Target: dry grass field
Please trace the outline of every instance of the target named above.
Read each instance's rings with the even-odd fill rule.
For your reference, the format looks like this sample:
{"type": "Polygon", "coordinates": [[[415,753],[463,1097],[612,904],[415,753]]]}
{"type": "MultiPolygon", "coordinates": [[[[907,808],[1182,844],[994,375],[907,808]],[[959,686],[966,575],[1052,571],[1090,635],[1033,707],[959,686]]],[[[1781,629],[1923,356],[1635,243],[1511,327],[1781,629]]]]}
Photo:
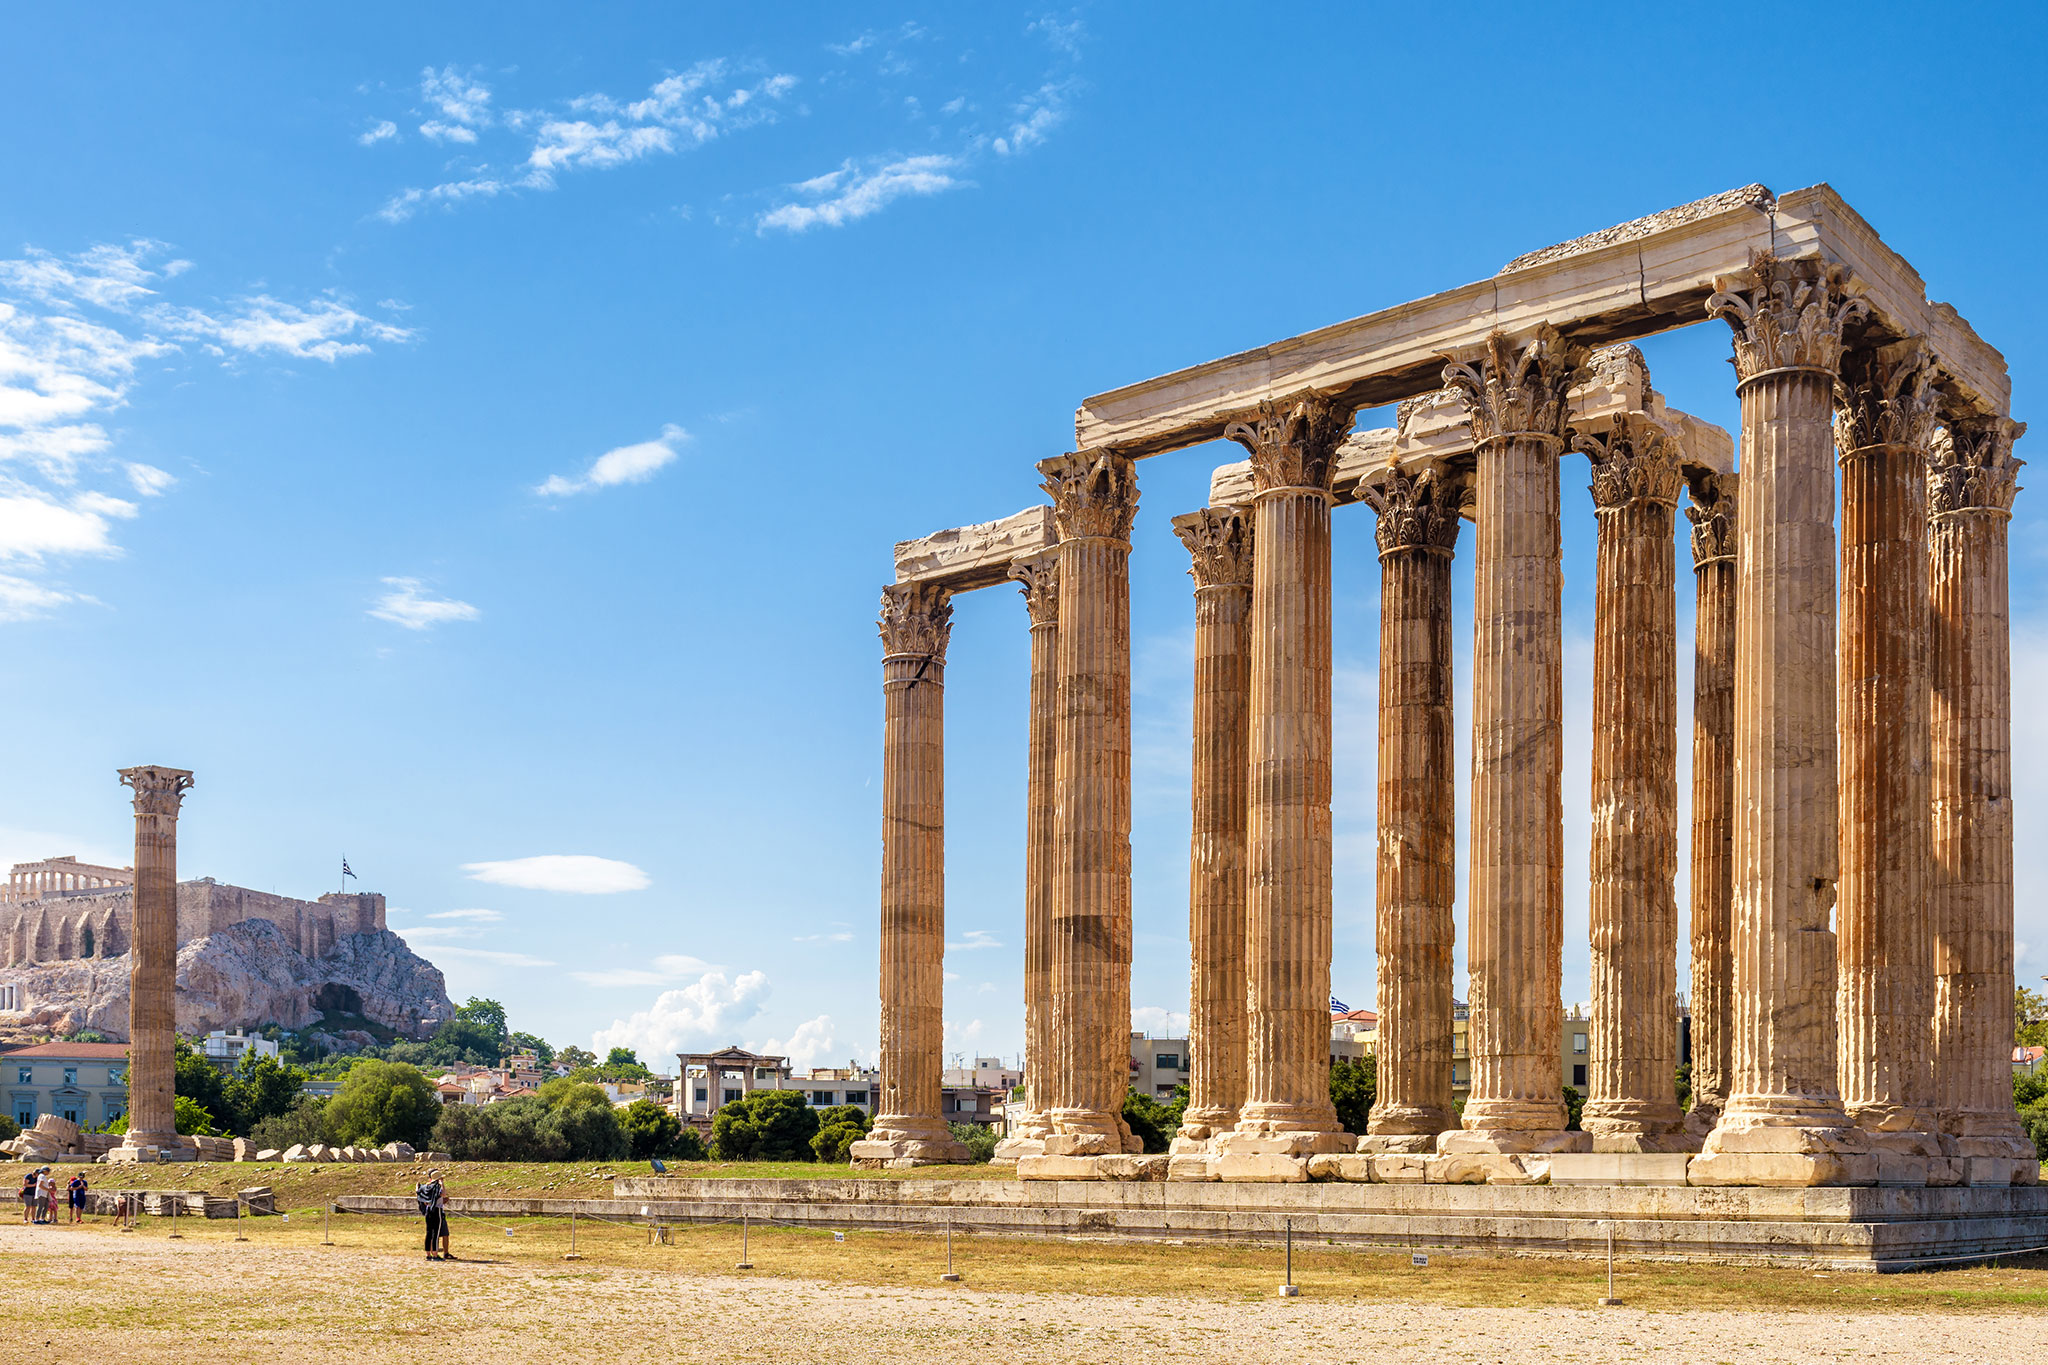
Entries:
{"type": "Polygon", "coordinates": [[[1259,1362],[1625,1360],[1705,1362],[2022,1360],[2038,1357],[2048,1325],[2048,1260],[1884,1278],[1787,1270],[1622,1266],[1617,1284],[1625,1307],[1599,1309],[1605,1268],[1571,1261],[1434,1257],[1426,1269],[1398,1257],[1296,1245],[1297,1301],[1275,1298],[1281,1259],[1272,1247],[956,1239],[960,1284],[940,1284],[945,1249],[939,1237],[752,1227],[744,1273],[737,1226],[674,1228],[670,1245],[650,1245],[646,1229],[579,1223],[575,1261],[561,1220],[457,1220],[454,1264],[425,1263],[416,1220],[336,1216],[323,1246],[323,1218],[303,1209],[290,1217],[231,1222],[198,1220],[143,1220],[133,1234],[102,1222],[79,1229],[0,1225],[11,1289],[0,1312],[12,1353],[189,1361],[605,1360],[883,1362],[975,1358],[1027,1361],[1259,1362]]]}

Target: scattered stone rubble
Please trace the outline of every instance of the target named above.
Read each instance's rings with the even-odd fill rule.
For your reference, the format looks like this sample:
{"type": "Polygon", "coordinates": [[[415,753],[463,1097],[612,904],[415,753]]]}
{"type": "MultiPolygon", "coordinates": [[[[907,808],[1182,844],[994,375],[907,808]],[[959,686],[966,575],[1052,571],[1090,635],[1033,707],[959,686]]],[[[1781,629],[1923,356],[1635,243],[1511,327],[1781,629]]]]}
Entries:
{"type": "MultiPolygon", "coordinates": [[[[335,1147],[322,1143],[261,1150],[250,1139],[207,1136],[182,1136],[180,1149],[158,1149],[158,1160],[222,1162],[272,1161],[338,1163],[405,1162],[447,1163],[451,1159],[447,1153],[420,1152],[404,1142],[392,1142],[380,1148],[348,1146],[335,1147]]],[[[77,1123],[52,1115],[43,1115],[32,1129],[0,1144],[0,1153],[35,1164],[104,1162],[106,1154],[123,1143],[121,1135],[83,1132],[77,1123]]]]}

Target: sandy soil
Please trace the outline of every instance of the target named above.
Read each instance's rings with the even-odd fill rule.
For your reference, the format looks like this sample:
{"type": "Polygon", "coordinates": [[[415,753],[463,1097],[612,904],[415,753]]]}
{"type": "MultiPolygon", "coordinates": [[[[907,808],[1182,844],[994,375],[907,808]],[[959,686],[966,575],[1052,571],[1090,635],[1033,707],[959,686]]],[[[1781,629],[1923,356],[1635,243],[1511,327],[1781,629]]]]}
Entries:
{"type": "MultiPolygon", "coordinates": [[[[1246,1298],[1235,1301],[1148,1296],[1135,1284],[1131,1296],[983,1292],[972,1285],[884,1289],[771,1277],[681,1273],[656,1267],[483,1259],[436,1266],[395,1250],[227,1242],[221,1224],[170,1242],[156,1228],[134,1235],[0,1224],[0,1251],[11,1273],[0,1316],[11,1356],[34,1359],[43,1350],[71,1359],[214,1361],[705,1361],[884,1362],[969,1359],[1058,1362],[1365,1362],[1668,1361],[1694,1363],[1858,1360],[1876,1362],[2018,1361],[2036,1356],[2048,1318],[2039,1313],[1647,1312],[1632,1308],[1476,1307],[1246,1298]]],[[[472,1238],[477,1256],[498,1250],[472,1238]]]]}

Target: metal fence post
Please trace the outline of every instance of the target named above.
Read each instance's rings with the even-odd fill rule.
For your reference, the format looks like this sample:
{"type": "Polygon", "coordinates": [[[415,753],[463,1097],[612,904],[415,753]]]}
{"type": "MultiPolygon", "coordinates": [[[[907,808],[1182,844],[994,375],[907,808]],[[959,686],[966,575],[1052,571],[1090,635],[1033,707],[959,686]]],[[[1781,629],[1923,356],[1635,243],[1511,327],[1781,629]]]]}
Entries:
{"type": "Polygon", "coordinates": [[[750,1259],[749,1244],[749,1222],[747,1213],[743,1210],[742,1219],[742,1229],[743,1239],[741,1260],[737,1263],[735,1268],[742,1269],[753,1269],[753,1264],[750,1259]]]}

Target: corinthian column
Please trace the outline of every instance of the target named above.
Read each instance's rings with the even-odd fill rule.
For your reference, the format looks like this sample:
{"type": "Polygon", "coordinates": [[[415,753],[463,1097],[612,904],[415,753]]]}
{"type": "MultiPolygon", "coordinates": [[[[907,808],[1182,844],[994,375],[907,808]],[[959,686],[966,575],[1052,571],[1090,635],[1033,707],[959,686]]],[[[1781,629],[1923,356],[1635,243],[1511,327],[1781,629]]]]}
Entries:
{"type": "Polygon", "coordinates": [[[1476,455],[1473,724],[1468,959],[1472,1082],[1461,1131],[1442,1134],[1439,1151],[1509,1153],[1584,1149],[1585,1134],[1567,1131],[1560,1072],[1562,915],[1562,675],[1559,459],[1564,444],[1568,391],[1584,354],[1546,325],[1525,341],[1492,333],[1476,361],[1446,368],[1444,382],[1460,394],[1471,415],[1476,455]]]}
{"type": "Polygon", "coordinates": [[[1876,1176],[1867,1138],[1843,1112],[1836,1081],[1835,934],[1830,925],[1838,875],[1834,471],[1831,408],[1844,324],[1864,310],[1860,302],[1843,298],[1840,268],[1755,253],[1747,287],[1711,297],[1708,312],[1732,324],[1742,421],[1742,491],[1738,519],[1733,866],[1735,1028],[1730,1098],[1689,1175],[1694,1183],[1758,1185],[1866,1184],[1876,1176]]]}
{"type": "Polygon", "coordinates": [[[1208,1140],[1236,1123],[1246,1087],[1247,1012],[1245,855],[1248,772],[1247,760],[1253,539],[1251,520],[1240,509],[1212,507],[1174,518],[1173,529],[1191,553],[1195,595],[1190,913],[1191,968],[1189,1037],[1191,1077],[1189,1102],[1174,1146],[1176,1153],[1193,1155],[1207,1150],[1208,1140]]]}
{"type": "Polygon", "coordinates": [[[1935,1020],[1940,1123],[1968,1165],[1963,1177],[1972,1183],[2034,1183],[2040,1174],[2032,1146],[2018,1126],[2012,1103],[2010,1059],[2014,989],[2011,710],[2007,537],[2019,466],[2011,448],[2026,426],[2001,417],[1954,422],[1934,440],[1928,484],[1932,618],[1932,899],[1935,907],[1937,986],[1935,1020]]]}
{"type": "Polygon", "coordinates": [[[174,1100],[175,994],[177,943],[177,823],[184,793],[193,785],[191,771],[146,765],[119,771],[121,782],[133,790],[135,841],[128,1088],[128,1131],[121,1147],[132,1156],[138,1148],[178,1148],[174,1100]]]}
{"type": "Polygon", "coordinates": [[[1731,874],[1732,868],[1736,506],[1738,475],[1705,473],[1692,479],[1687,515],[1693,525],[1691,542],[1696,578],[1696,615],[1691,824],[1691,1104],[1686,1131],[1701,1139],[1717,1124],[1728,1096],[1732,1014],[1731,874]]]}
{"type": "Polygon", "coordinates": [[[1140,1149],[1121,1117],[1129,1082],[1128,1047],[1131,946],[1129,538],[1138,498],[1132,461],[1112,451],[1070,453],[1039,463],[1058,529],[1058,688],[1056,709],[1051,918],[1051,1133],[1043,1140],[1047,1156],[1090,1156],[1140,1149]]]}
{"type": "Polygon", "coordinates": [[[1930,706],[1926,460],[1936,420],[1933,360],[1918,340],[1845,355],[1836,395],[1835,435],[1843,481],[1839,655],[1841,884],[1838,905],[1838,1079],[1847,1112],[1882,1152],[1880,1178],[1924,1184],[1928,1173],[1923,1158],[1941,1155],[1933,1080],[1933,930],[1926,892],[1931,839],[1928,775],[1930,706]]]}
{"type": "Polygon", "coordinates": [[[1012,1119],[1008,1137],[996,1148],[995,1159],[1006,1162],[1043,1152],[1043,1139],[1052,1129],[1046,1114],[1050,1093],[1050,913],[1053,862],[1058,628],[1058,554],[1055,549],[1013,560],[1008,575],[1020,585],[1031,626],[1024,935],[1025,1047],[1024,1065],[1025,1113],[1012,1119]]]}
{"type": "Polygon", "coordinates": [[[1378,514],[1376,534],[1381,570],[1376,897],[1377,1008],[1377,1093],[1361,1151],[1418,1153],[1434,1151],[1438,1135],[1457,1125],[1452,1103],[1453,974],[1455,874],[1455,764],[1451,587],[1452,559],[1470,479],[1431,468],[1413,477],[1396,468],[1363,493],[1378,514]]]}
{"type": "Polygon", "coordinates": [[[1622,413],[1606,436],[1579,438],[1573,447],[1589,456],[1598,528],[1591,771],[1590,914],[1592,1009],[1590,1087],[1581,1122],[1598,1152],[1695,1151],[1700,1138],[1683,1133],[1676,1098],[1676,641],[1673,539],[1675,510],[1683,484],[1674,443],[1648,416],[1622,413]]]}
{"type": "MultiPolygon", "coordinates": [[[[1330,488],[1335,452],[1351,424],[1352,408],[1313,394],[1264,405],[1250,421],[1231,423],[1225,433],[1250,451],[1253,476],[1254,559],[1250,630],[1249,805],[1246,842],[1247,894],[1248,1057],[1246,1099],[1235,1129],[1215,1141],[1224,1158],[1303,1157],[1312,1153],[1354,1149],[1356,1140],[1343,1132],[1328,1094],[1329,984],[1332,940],[1330,488]]],[[[1218,1165],[1218,1173],[1229,1179],[1241,1163],[1218,1165]]]]}
{"type": "MultiPolygon", "coordinates": [[[[853,1166],[904,1166],[969,1159],[940,1116],[944,933],[944,763],[943,672],[952,608],[945,589],[904,583],[883,589],[879,627],[883,648],[885,712],[883,792],[883,850],[880,907],[880,1088],[872,1130],[849,1150],[853,1166]]],[[[719,1101],[715,1083],[706,1088],[714,1105],[719,1101]]]]}

